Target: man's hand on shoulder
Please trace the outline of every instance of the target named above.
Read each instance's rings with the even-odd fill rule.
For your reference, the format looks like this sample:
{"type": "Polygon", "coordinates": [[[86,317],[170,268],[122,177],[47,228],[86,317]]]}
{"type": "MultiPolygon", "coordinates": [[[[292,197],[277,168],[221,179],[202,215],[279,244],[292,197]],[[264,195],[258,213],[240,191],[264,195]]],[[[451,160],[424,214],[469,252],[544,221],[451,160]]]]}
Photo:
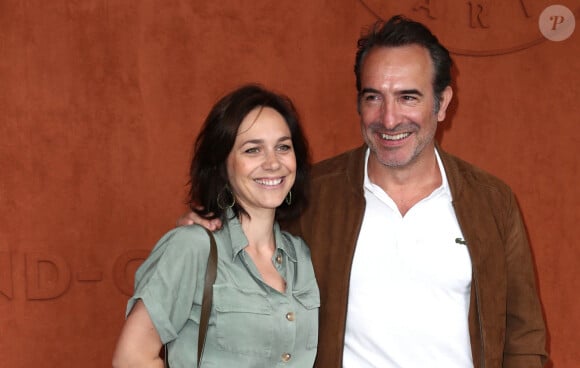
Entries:
{"type": "Polygon", "coordinates": [[[190,211],[183,214],[176,222],[176,226],[185,226],[190,225],[197,224],[209,230],[214,231],[218,230],[222,227],[222,223],[220,219],[215,219],[209,220],[204,218],[200,216],[196,213],[192,211],[190,211]]]}

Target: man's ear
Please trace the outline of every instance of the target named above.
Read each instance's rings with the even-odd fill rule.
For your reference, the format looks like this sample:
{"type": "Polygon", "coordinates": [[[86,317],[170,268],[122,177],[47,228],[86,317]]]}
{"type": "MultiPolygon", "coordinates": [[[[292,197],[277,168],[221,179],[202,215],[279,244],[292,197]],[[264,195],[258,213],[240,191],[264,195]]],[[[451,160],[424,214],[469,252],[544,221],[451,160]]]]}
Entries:
{"type": "Polygon", "coordinates": [[[437,113],[437,121],[440,122],[444,120],[446,116],[446,111],[448,107],[453,96],[453,91],[451,87],[452,86],[447,86],[441,94],[441,96],[439,110],[437,113]]]}

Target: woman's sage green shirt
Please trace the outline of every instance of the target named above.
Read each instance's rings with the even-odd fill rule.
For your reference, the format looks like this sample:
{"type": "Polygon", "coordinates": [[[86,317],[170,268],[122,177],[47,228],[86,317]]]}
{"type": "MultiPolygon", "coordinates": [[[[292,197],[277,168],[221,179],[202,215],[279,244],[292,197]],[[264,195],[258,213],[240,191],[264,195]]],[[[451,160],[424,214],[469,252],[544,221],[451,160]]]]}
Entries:
{"type": "MultiPolygon", "coordinates": [[[[301,239],[280,230],[277,223],[274,227],[276,248],[272,261],[279,273],[286,280],[286,292],[281,293],[264,283],[255,265],[244,249],[248,243],[238,219],[234,218],[224,224],[223,229],[214,233],[218,251],[218,267],[217,278],[213,288],[213,302],[201,367],[271,368],[276,367],[312,367],[316,354],[318,331],[318,311],[320,304],[320,297],[310,257],[310,251],[301,239]]],[[[164,344],[168,344],[170,367],[175,368],[196,367],[199,319],[206,267],[209,254],[209,239],[207,233],[198,225],[175,228],[166,234],[157,244],[150,255],[136,272],[134,296],[128,301],[127,314],[131,311],[136,301],[142,300],[164,344]]]]}

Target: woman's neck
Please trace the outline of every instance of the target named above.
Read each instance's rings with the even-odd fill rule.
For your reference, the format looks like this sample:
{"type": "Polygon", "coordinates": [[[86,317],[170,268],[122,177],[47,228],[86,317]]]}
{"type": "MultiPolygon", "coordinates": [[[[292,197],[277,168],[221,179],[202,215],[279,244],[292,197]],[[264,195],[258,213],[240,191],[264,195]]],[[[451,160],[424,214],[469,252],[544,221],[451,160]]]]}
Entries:
{"type": "Polygon", "coordinates": [[[261,276],[263,281],[268,285],[279,292],[284,293],[286,289],[286,282],[277,270],[273,262],[274,254],[276,250],[275,237],[273,228],[274,224],[274,213],[272,210],[271,215],[251,214],[251,218],[246,215],[242,215],[240,219],[243,231],[248,240],[248,244],[245,250],[254,263],[261,276]]]}
{"type": "Polygon", "coordinates": [[[275,248],[274,239],[274,233],[273,231],[275,211],[263,211],[265,212],[252,213],[250,216],[242,214],[240,218],[242,229],[249,243],[248,246],[254,248],[259,251],[264,251],[268,250],[273,252],[275,248]]]}

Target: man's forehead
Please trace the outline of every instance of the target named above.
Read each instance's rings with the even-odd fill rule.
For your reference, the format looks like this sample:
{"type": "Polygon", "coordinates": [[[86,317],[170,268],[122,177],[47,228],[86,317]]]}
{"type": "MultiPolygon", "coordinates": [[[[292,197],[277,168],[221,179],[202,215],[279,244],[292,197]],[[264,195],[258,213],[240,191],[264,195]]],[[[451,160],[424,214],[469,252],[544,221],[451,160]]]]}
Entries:
{"type": "Polygon", "coordinates": [[[389,48],[386,47],[374,48],[370,50],[361,66],[361,88],[377,88],[380,83],[394,82],[396,81],[401,82],[405,80],[409,82],[413,81],[416,83],[426,82],[431,83],[433,79],[435,71],[429,54],[427,50],[420,46],[413,47],[411,45],[403,47],[389,48]]]}
{"type": "Polygon", "coordinates": [[[363,69],[368,66],[369,62],[375,65],[404,64],[418,64],[422,65],[427,64],[432,64],[431,56],[426,48],[420,45],[414,44],[409,45],[399,46],[394,47],[380,46],[376,46],[370,49],[363,60],[361,65],[363,69]]]}

